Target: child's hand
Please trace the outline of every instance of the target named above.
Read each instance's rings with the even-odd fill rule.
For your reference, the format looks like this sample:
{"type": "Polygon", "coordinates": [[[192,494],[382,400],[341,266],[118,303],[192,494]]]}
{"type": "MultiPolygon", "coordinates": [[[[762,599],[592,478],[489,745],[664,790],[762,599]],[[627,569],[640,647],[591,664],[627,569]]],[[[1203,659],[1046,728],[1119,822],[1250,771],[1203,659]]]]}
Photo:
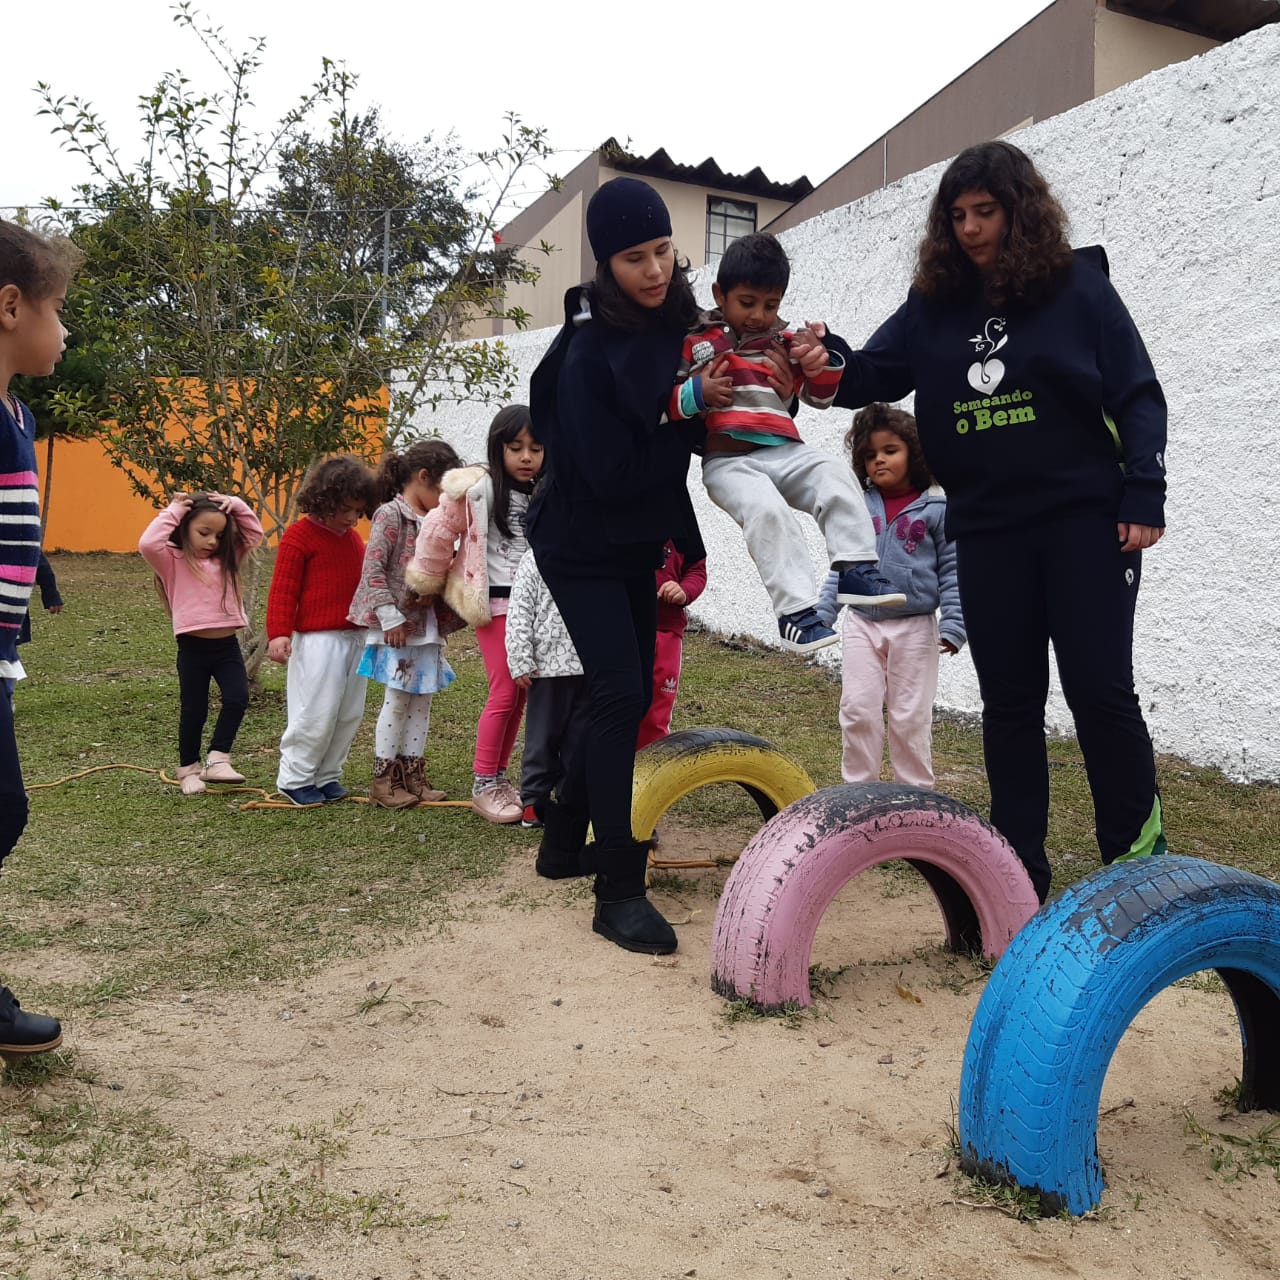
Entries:
{"type": "Polygon", "coordinates": [[[232,500],[227,496],[210,490],[205,496],[211,501],[215,503],[220,510],[229,515],[232,509],[232,500]]]}
{"type": "Polygon", "coordinates": [[[732,403],[733,394],[732,387],[732,378],[727,369],[727,357],[721,356],[714,361],[700,377],[702,398],[709,409],[720,409],[729,407],[732,403]]]}
{"type": "Polygon", "coordinates": [[[407,638],[408,630],[406,624],[401,624],[391,629],[383,632],[384,643],[389,647],[398,648],[404,646],[407,638]]]}
{"type": "Polygon", "coordinates": [[[941,654],[954,655],[958,652],[957,646],[948,640],[943,639],[939,641],[939,651],[941,654]]]}
{"type": "Polygon", "coordinates": [[[767,377],[770,386],[785,404],[789,404],[795,394],[795,378],[786,349],[780,343],[771,343],[764,353],[770,367],[767,377]]]}
{"type": "Polygon", "coordinates": [[[523,690],[529,690],[532,684],[534,676],[531,673],[516,677],[512,677],[512,681],[515,686],[523,690]]]}
{"type": "Polygon", "coordinates": [[[270,640],[268,647],[268,658],[274,662],[282,664],[287,662],[291,656],[292,651],[291,638],[287,636],[281,636],[270,640]]]}
{"type": "Polygon", "coordinates": [[[687,603],[687,594],[675,581],[666,581],[657,589],[657,598],[661,601],[671,604],[681,606],[687,603]]]}
{"type": "Polygon", "coordinates": [[[183,492],[174,492],[171,497],[171,503],[179,504],[188,507],[192,505],[193,499],[191,495],[183,492]]]}
{"type": "Polygon", "coordinates": [[[60,603],[55,605],[46,606],[48,612],[52,614],[60,614],[63,610],[64,606],[60,603]]]}
{"type": "MultiPolygon", "coordinates": [[[[826,323],[819,321],[807,321],[794,335],[791,350],[791,358],[801,363],[803,368],[805,357],[817,346],[821,346],[827,331],[826,323]]],[[[827,358],[824,349],[824,365],[827,358]]]]}
{"type": "Polygon", "coordinates": [[[811,378],[822,372],[829,362],[829,355],[819,336],[819,330],[824,336],[827,328],[823,322],[809,322],[795,334],[792,352],[793,358],[797,359],[805,376],[811,378]]]}

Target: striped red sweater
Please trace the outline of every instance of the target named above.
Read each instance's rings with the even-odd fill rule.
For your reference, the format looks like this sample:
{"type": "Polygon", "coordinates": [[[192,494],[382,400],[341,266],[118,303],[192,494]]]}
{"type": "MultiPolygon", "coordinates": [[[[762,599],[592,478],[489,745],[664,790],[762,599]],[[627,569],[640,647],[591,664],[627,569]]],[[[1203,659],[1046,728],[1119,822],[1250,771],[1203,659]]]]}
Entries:
{"type": "Polygon", "coordinates": [[[357,629],[346,617],[360,580],[365,547],[362,537],[353,529],[337,534],[307,516],[285,530],[280,542],[268,597],[266,621],[269,640],[299,632],[357,629]]]}
{"type": "MultiPolygon", "coordinates": [[[[800,440],[790,409],[770,386],[768,378],[772,368],[764,353],[778,341],[789,351],[793,334],[782,325],[768,332],[737,336],[716,310],[707,317],[708,323],[686,336],[667,415],[674,421],[703,414],[708,433],[767,435],[793,440],[800,440]],[[733,387],[733,402],[728,408],[707,410],[701,401],[700,374],[712,363],[726,354],[733,387]]],[[[832,352],[829,365],[817,375],[807,379],[797,361],[790,361],[796,394],[809,406],[824,410],[833,402],[843,371],[843,359],[832,352]]]]}

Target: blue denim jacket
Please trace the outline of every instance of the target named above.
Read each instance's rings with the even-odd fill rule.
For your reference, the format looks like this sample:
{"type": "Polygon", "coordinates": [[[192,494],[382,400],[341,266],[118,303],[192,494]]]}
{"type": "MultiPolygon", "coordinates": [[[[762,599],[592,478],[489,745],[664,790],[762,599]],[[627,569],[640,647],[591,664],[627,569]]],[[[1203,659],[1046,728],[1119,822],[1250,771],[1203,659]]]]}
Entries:
{"type": "MultiPolygon", "coordinates": [[[[907,605],[897,608],[855,606],[861,615],[877,622],[900,617],[934,613],[940,609],[939,636],[959,649],[964,645],[966,637],[959,596],[954,544],[946,539],[943,530],[946,508],[945,494],[934,486],[904,508],[890,525],[886,526],[884,500],[874,487],[863,494],[877,534],[877,550],[882,573],[907,594],[907,605]]],[[[822,586],[817,611],[827,625],[832,625],[840,607],[836,602],[837,576],[833,570],[822,586]]]]}

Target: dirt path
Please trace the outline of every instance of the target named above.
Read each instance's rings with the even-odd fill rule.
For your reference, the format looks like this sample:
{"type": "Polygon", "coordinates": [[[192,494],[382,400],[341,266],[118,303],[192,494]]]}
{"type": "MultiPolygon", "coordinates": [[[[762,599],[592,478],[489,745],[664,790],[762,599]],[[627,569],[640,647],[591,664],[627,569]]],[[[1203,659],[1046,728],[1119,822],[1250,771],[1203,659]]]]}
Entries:
{"type": "MultiPolygon", "coordinates": [[[[1100,1145],[1109,1178],[1103,1213],[1089,1221],[1022,1224],[978,1203],[969,1183],[951,1173],[946,1148],[965,1039],[982,980],[975,968],[940,951],[941,925],[931,898],[916,881],[876,871],[853,883],[824,919],[813,960],[840,972],[814,1017],[733,1022],[707,982],[711,930],[721,873],[705,872],[656,898],[680,928],[679,955],[656,960],[627,954],[591,935],[584,887],[538,882],[529,865],[513,864],[500,882],[459,900],[447,931],[299,981],[235,996],[203,991],[76,1024],[71,1033],[104,1105],[147,1106],[187,1145],[182,1160],[149,1168],[144,1146],[125,1149],[78,1183],[64,1170],[6,1205],[24,1245],[9,1274],[33,1277],[255,1275],[292,1280],[394,1280],[529,1277],[550,1280],[908,1277],[990,1280],[1032,1276],[1249,1278],[1273,1273],[1280,1184],[1267,1172],[1232,1183],[1211,1172],[1208,1152],[1184,1135],[1184,1108],[1214,1130],[1257,1131],[1258,1118],[1220,1120],[1213,1094],[1239,1073],[1239,1037],[1226,995],[1182,987],[1162,994],[1123,1039],[1103,1092],[1100,1145]]],[[[32,1189],[33,1166],[24,1163],[14,1175],[32,1189]]]]}

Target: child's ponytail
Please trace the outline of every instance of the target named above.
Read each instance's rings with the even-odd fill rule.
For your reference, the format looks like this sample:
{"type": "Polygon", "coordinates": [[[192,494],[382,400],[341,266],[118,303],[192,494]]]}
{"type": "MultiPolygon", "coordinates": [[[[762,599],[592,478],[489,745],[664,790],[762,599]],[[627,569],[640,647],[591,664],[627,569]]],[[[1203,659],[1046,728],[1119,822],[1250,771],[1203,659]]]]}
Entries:
{"type": "Polygon", "coordinates": [[[380,503],[388,502],[401,493],[414,475],[425,469],[433,483],[438,485],[445,472],[463,465],[451,445],[441,439],[429,438],[416,441],[401,452],[389,451],[382,459],[375,477],[375,483],[380,503]]]}

